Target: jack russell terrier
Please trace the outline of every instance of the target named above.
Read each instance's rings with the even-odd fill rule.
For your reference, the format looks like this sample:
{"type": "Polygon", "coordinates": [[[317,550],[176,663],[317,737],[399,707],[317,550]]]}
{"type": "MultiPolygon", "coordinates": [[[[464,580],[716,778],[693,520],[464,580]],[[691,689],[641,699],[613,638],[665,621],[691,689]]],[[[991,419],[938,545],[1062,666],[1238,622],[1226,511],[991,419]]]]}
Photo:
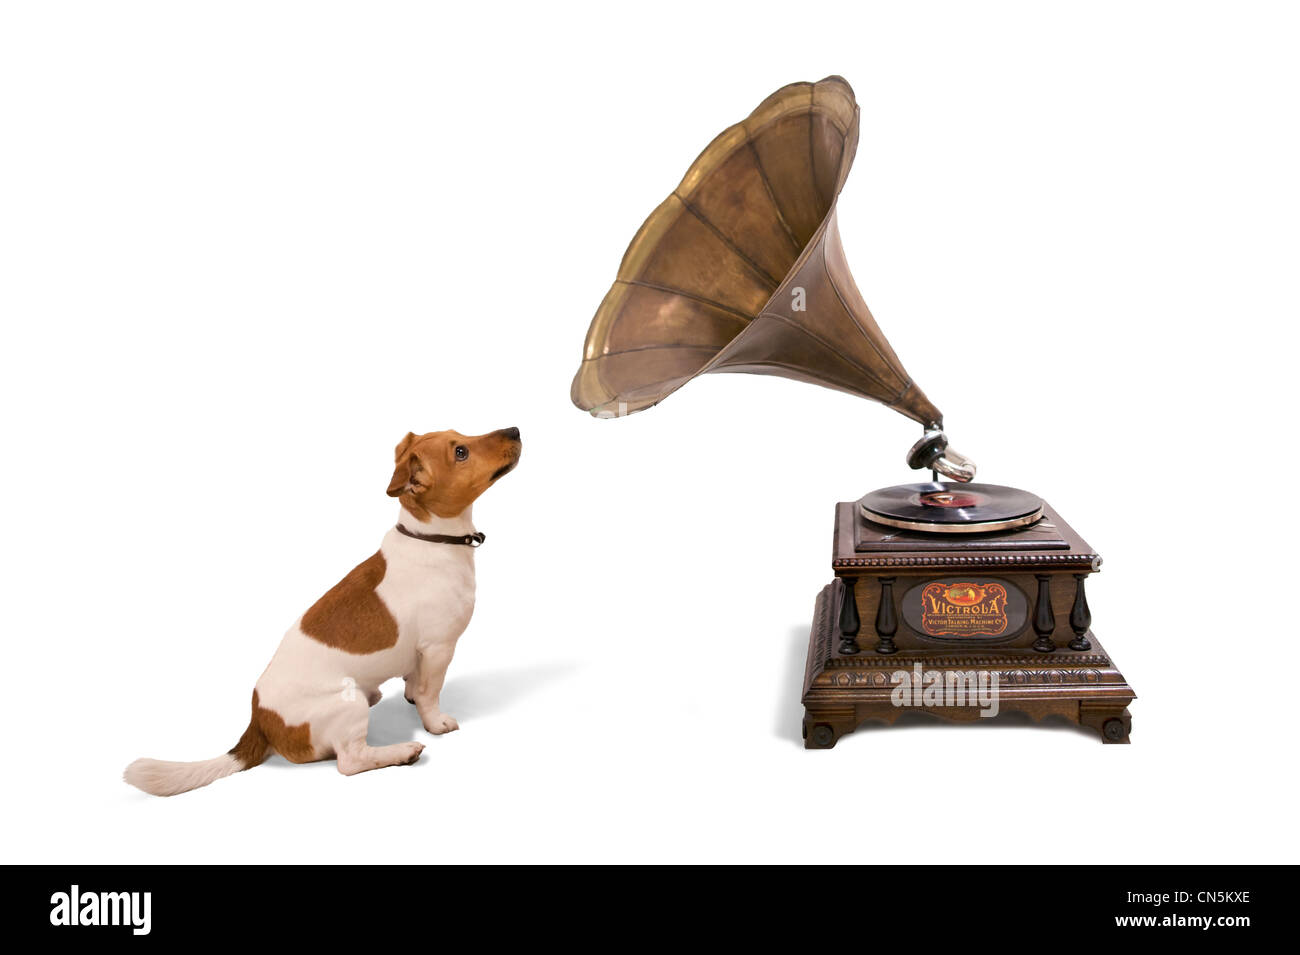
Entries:
{"type": "Polygon", "coordinates": [[[472,504],[485,490],[517,465],[522,445],[517,427],[471,437],[448,431],[406,435],[395,449],[396,467],[386,493],[401,500],[398,522],[384,537],[378,550],[318,600],[290,629],[253,690],[251,721],[236,746],[224,755],[204,761],[178,762],[138,759],[125,769],[124,780],[151,795],[177,795],[262,763],[272,749],[294,764],[336,757],[338,770],[345,775],[416,762],[425,746],[415,741],[374,747],[366,743],[370,708],[382,697],[379,686],[391,677],[405,677],[405,698],[416,705],[426,731],[438,736],[458,729],[457,721],[440,710],[439,696],[457,641],[471,619],[475,598],[474,550],[485,538],[472,526],[472,504]]]}

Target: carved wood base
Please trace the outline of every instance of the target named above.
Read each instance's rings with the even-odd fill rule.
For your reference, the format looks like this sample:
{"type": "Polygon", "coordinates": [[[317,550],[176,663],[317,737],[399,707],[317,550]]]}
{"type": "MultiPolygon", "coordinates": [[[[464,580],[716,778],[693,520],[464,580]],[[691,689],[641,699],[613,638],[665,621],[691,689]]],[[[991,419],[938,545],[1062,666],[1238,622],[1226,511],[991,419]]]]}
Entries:
{"type": "Polygon", "coordinates": [[[899,685],[917,683],[917,665],[923,675],[939,671],[945,683],[967,673],[984,674],[985,688],[991,688],[992,674],[997,674],[997,712],[1021,712],[1039,721],[1052,715],[1098,731],[1105,743],[1129,743],[1131,719],[1127,706],[1136,696],[1093,633],[1087,631],[1087,651],[1058,645],[1049,656],[1030,646],[1018,647],[903,649],[888,657],[866,652],[848,656],[835,649],[840,637],[837,626],[846,589],[838,578],[822,590],[816,602],[803,688],[805,748],[829,748],[868,719],[892,723],[903,713],[918,709],[957,722],[979,721],[989,702],[988,692],[984,697],[950,697],[946,704],[929,705],[913,691],[903,692],[899,685]]]}

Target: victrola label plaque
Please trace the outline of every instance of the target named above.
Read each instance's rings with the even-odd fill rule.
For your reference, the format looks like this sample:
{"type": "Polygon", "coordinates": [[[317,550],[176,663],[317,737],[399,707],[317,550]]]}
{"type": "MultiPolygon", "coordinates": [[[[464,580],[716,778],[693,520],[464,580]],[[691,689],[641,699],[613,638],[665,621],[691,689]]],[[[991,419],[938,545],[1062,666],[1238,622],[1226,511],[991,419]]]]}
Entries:
{"type": "Polygon", "coordinates": [[[931,579],[913,587],[905,593],[903,601],[903,617],[908,626],[924,635],[944,639],[990,639],[1013,636],[1025,626],[1028,613],[1028,599],[1015,585],[996,579],[977,577],[931,579]]]}

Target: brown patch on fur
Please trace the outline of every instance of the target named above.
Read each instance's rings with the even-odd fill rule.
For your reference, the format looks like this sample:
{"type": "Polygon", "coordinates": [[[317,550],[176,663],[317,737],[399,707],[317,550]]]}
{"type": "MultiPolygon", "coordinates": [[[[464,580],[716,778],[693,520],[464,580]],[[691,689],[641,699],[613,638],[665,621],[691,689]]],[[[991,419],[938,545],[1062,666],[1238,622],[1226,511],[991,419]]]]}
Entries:
{"type": "Polygon", "coordinates": [[[355,654],[369,654],[395,646],[398,639],[398,628],[395,619],[376,592],[376,588],[386,575],[386,561],[381,551],[377,552],[353,570],[314,604],[303,616],[301,628],[309,636],[327,645],[355,654]]]}
{"type": "MultiPolygon", "coordinates": [[[[319,759],[311,740],[310,724],[306,723],[289,726],[277,712],[258,706],[256,710],[259,727],[272,748],[290,762],[297,763],[311,762],[319,759]]],[[[256,689],[254,699],[256,707],[256,689]]]]}
{"type": "Polygon", "coordinates": [[[237,744],[228,752],[241,762],[244,770],[263,763],[272,748],[290,761],[296,763],[310,762],[317,759],[310,735],[310,723],[288,726],[280,715],[272,710],[260,707],[258,692],[255,688],[252,695],[252,712],[249,725],[237,744]]]}
{"type": "Polygon", "coordinates": [[[268,741],[259,726],[259,702],[257,690],[254,689],[252,697],[252,712],[249,725],[236,745],[228,752],[241,762],[244,769],[258,765],[265,760],[269,749],[268,741]]]}
{"type": "Polygon", "coordinates": [[[409,432],[395,447],[395,469],[387,491],[390,496],[399,497],[403,506],[418,520],[427,521],[431,515],[448,518],[461,514],[494,482],[515,466],[522,452],[517,429],[505,429],[478,436],[466,436],[454,431],[431,432],[418,436],[409,432]],[[466,455],[462,460],[456,456],[456,448],[464,448],[466,455]]]}

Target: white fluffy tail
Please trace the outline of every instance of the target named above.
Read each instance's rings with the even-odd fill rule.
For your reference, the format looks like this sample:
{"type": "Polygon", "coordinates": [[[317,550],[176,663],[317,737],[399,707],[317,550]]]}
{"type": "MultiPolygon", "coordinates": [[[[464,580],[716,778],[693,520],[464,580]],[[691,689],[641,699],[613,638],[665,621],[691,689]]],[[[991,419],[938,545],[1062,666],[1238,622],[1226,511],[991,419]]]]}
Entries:
{"type": "Polygon", "coordinates": [[[144,758],[134,761],[125,769],[123,777],[126,782],[148,793],[159,796],[171,796],[205,786],[219,779],[258,765],[265,760],[270,751],[269,742],[259,726],[258,694],[255,688],[252,695],[252,709],[249,725],[235,746],[228,753],[208,760],[189,762],[164,761],[144,758]]]}
{"type": "Polygon", "coordinates": [[[224,754],[208,760],[189,762],[166,761],[144,758],[135,760],[125,769],[123,778],[126,782],[148,793],[159,796],[171,796],[205,786],[217,780],[233,774],[246,768],[243,762],[233,754],[224,754]]]}

